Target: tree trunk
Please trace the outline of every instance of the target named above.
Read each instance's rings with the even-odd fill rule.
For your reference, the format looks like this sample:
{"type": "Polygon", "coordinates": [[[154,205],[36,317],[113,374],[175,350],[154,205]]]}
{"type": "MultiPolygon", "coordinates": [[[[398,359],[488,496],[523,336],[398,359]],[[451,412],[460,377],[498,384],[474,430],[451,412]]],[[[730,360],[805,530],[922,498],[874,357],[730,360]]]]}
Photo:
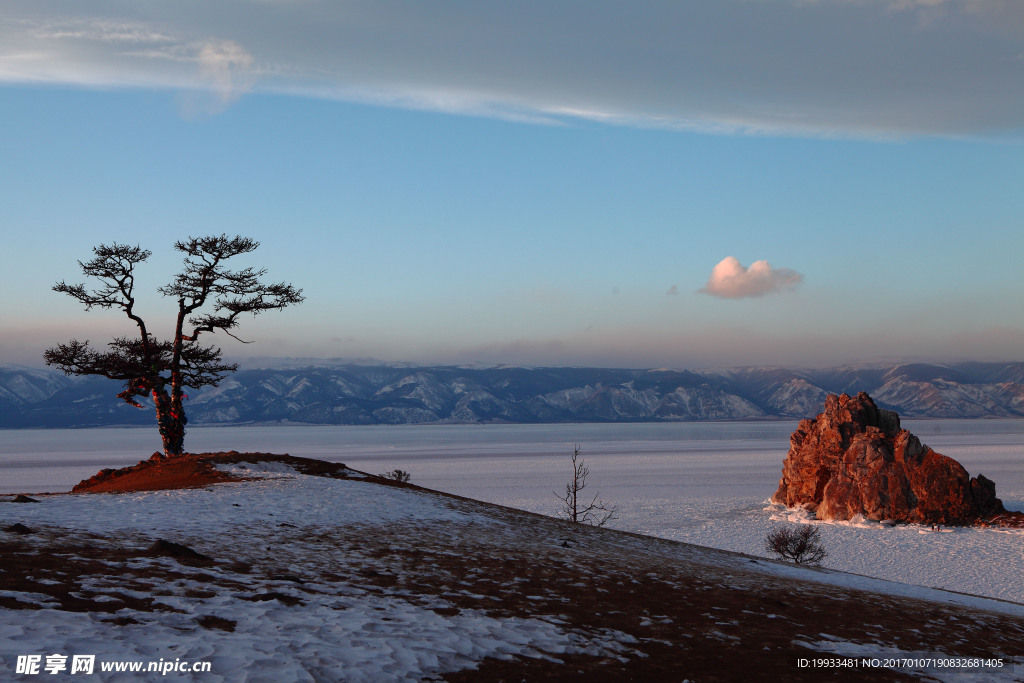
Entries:
{"type": "Polygon", "coordinates": [[[154,389],[152,394],[154,399],[159,430],[162,439],[165,458],[182,455],[185,432],[185,425],[187,421],[181,406],[180,400],[176,402],[171,399],[164,388],[154,389]]]}

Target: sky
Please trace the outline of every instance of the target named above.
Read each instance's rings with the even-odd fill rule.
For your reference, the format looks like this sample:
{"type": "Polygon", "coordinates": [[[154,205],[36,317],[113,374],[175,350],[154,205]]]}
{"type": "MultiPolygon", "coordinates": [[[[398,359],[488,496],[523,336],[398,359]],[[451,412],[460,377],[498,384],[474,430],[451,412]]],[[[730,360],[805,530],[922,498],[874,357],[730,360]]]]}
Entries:
{"type": "Polygon", "coordinates": [[[236,265],[267,268],[267,281],[287,281],[304,290],[303,305],[242,321],[243,344],[223,335],[204,337],[237,358],[368,358],[419,363],[701,368],[755,365],[814,367],[860,362],[1024,360],[1024,7],[1018,0],[957,0],[477,1],[153,0],[0,0],[0,260],[0,362],[40,366],[43,349],[76,337],[99,345],[132,329],[118,312],[87,311],[51,286],[84,281],[77,266],[100,243],[139,244],[154,254],[137,272],[140,312],[157,334],[169,334],[176,304],[155,294],[181,266],[175,240],[224,232],[254,237],[262,246],[236,265]]]}

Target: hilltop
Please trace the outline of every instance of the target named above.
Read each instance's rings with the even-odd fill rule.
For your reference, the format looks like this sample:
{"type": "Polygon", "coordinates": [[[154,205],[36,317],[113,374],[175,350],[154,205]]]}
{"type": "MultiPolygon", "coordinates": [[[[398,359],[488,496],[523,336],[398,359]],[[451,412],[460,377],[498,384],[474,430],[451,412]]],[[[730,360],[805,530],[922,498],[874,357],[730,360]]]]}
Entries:
{"type": "Polygon", "coordinates": [[[79,488],[123,492],[37,495],[38,503],[0,502],[0,546],[6,560],[0,578],[0,612],[26,611],[30,619],[0,618],[0,637],[23,653],[95,652],[99,659],[210,661],[211,669],[201,680],[238,680],[254,676],[278,680],[646,680],[822,680],[823,670],[797,667],[798,658],[910,658],[923,660],[895,670],[828,669],[839,680],[959,680],[964,670],[939,668],[931,658],[1002,658],[1003,666],[983,673],[985,680],[1016,680],[1024,663],[1024,606],[778,562],[607,529],[589,527],[389,481],[336,464],[277,455],[228,453],[189,456],[176,462],[152,459],[125,471],[105,471],[79,488]],[[159,468],[177,469],[176,489],[148,490],[159,468]]]}

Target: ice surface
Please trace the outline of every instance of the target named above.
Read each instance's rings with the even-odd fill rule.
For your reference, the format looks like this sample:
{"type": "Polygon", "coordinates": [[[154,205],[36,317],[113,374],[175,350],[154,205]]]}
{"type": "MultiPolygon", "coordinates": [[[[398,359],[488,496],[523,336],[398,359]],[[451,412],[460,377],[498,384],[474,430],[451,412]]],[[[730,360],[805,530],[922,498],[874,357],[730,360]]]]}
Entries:
{"type": "MultiPolygon", "coordinates": [[[[765,504],[777,485],[794,422],[721,423],[312,427],[308,426],[193,428],[187,442],[193,450],[269,451],[336,461],[373,473],[399,468],[411,472],[414,484],[553,516],[559,510],[555,492],[565,486],[573,443],[581,444],[583,457],[592,472],[589,489],[620,510],[614,528],[763,556],[762,538],[773,525],[809,520],[765,504]]],[[[822,524],[822,535],[830,554],[824,566],[891,580],[989,596],[1024,603],[1024,584],[1013,579],[1024,574],[1023,532],[969,528],[941,534],[924,533],[921,527],[862,524],[822,524]]],[[[101,468],[133,464],[154,449],[155,429],[105,429],[97,430],[0,430],[0,491],[64,490],[101,468]]],[[[960,461],[972,475],[982,473],[997,483],[997,493],[1009,509],[1024,510],[1024,420],[907,420],[903,424],[933,448],[960,461]]]]}

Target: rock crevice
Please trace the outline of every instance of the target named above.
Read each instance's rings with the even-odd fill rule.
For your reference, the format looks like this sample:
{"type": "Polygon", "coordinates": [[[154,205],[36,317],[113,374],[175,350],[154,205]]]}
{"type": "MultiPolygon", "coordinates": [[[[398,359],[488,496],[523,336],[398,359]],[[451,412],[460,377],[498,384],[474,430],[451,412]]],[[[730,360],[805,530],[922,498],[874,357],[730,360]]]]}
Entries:
{"type": "Polygon", "coordinates": [[[802,420],[790,438],[791,447],[783,466],[782,479],[771,501],[791,507],[805,507],[824,520],[848,520],[859,514],[868,519],[933,524],[964,525],[1004,512],[1002,504],[995,494],[995,484],[983,476],[971,478],[960,463],[929,448],[910,432],[901,428],[899,416],[894,412],[878,408],[868,394],[861,392],[855,397],[831,394],[826,399],[824,411],[815,418],[802,420]]]}

